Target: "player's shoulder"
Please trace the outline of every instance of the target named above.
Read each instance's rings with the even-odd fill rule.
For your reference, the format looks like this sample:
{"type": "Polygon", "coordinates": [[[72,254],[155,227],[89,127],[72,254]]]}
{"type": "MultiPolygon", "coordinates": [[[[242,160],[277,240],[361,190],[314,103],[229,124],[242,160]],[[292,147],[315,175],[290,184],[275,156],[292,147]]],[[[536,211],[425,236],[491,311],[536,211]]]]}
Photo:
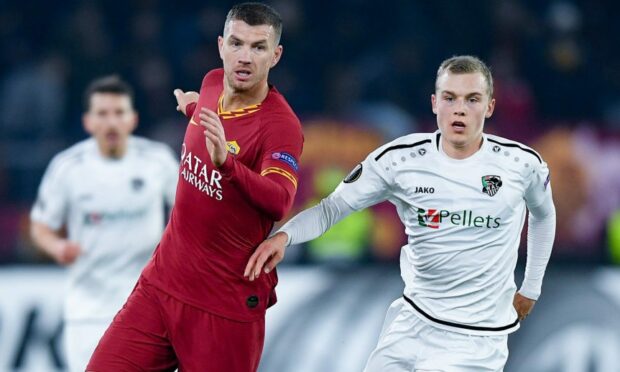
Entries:
{"type": "Polygon", "coordinates": [[[515,152],[519,153],[525,159],[529,159],[535,164],[544,164],[543,159],[540,154],[530,147],[516,141],[507,139],[496,135],[486,134],[486,138],[491,146],[493,152],[501,153],[505,153],[506,151],[515,152]]]}
{"type": "Polygon", "coordinates": [[[56,154],[52,159],[50,163],[50,169],[57,171],[66,171],[76,165],[81,163],[87,159],[87,155],[97,150],[96,142],[93,138],[89,138],[76,143],[68,148],[56,154]]]}
{"type": "Polygon", "coordinates": [[[203,79],[202,83],[202,87],[209,86],[221,85],[223,84],[224,72],[223,68],[218,68],[210,70],[206,73],[203,79]]]}
{"type": "Polygon", "coordinates": [[[403,156],[404,152],[423,155],[427,153],[430,149],[437,133],[414,133],[399,137],[381,146],[371,153],[369,157],[376,161],[394,156],[403,156]]]}
{"type": "Polygon", "coordinates": [[[129,141],[130,146],[134,148],[140,155],[157,159],[165,158],[176,159],[175,153],[170,146],[164,143],[139,136],[135,136],[131,135],[129,141]]]}
{"type": "Polygon", "coordinates": [[[303,132],[300,120],[283,96],[272,88],[272,90],[261,106],[259,119],[264,132],[270,134],[278,134],[299,136],[303,137],[303,132]]]}
{"type": "Polygon", "coordinates": [[[261,110],[265,116],[276,119],[283,122],[291,124],[300,125],[300,121],[296,114],[284,96],[274,87],[270,85],[270,89],[267,97],[262,104],[261,110]]]}

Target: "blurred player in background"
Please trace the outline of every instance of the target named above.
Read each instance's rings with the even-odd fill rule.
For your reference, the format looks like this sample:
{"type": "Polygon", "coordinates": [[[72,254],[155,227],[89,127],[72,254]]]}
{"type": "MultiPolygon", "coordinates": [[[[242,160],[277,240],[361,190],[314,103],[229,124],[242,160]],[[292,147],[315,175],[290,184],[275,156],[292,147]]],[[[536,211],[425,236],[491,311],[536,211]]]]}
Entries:
{"type": "Polygon", "coordinates": [[[242,272],[253,251],[268,235],[275,221],[282,219],[291,208],[297,187],[298,160],[301,154],[303,140],[300,122],[281,94],[268,83],[268,71],[278,63],[283,49],[279,43],[282,26],[280,15],[268,6],[258,3],[244,3],[233,7],[226,18],[223,35],[217,39],[224,68],[210,71],[204,78],[199,93],[175,90],[178,107],[189,119],[182,150],[180,175],[174,210],[161,242],[122,311],[117,315],[98,346],[89,364],[88,371],[167,371],[176,367],[185,371],[248,372],[257,370],[263,346],[265,310],[275,301],[276,274],[272,272],[253,282],[246,281],[242,272]]]}
{"type": "Polygon", "coordinates": [[[495,105],[492,76],[487,66],[474,56],[457,56],[444,61],[437,72],[436,90],[431,99],[439,130],[430,134],[413,134],[402,137],[375,150],[345,178],[335,191],[316,206],[298,214],[258,248],[248,263],[245,273],[251,281],[262,277],[261,270],[269,274],[283,257],[286,246],[314,239],[352,212],[388,200],[395,205],[409,237],[409,244],[402,248],[400,261],[402,277],[406,285],[403,297],[389,307],[378,344],[367,362],[366,371],[380,372],[413,371],[502,371],[508,356],[507,335],[517,329],[540,295],[543,277],[553,244],[555,228],[555,214],[547,165],[535,151],[519,143],[483,133],[485,119],[491,117],[495,105]],[[524,282],[517,293],[513,276],[526,210],[529,210],[527,260],[524,282]]]}
{"type": "Polygon", "coordinates": [[[129,295],[140,273],[160,239],[166,222],[165,208],[173,203],[177,179],[178,163],[171,149],[163,144],[131,135],[137,124],[138,118],[133,106],[133,92],[129,85],[114,75],[92,81],[85,94],[84,127],[91,137],[56,155],[46,171],[40,186],[37,199],[31,213],[31,236],[37,246],[48,254],[58,263],[69,267],[68,290],[64,306],[66,352],[70,371],[84,371],[92,352],[114,316],[129,295]],[[65,225],[68,237],[60,233],[65,225]]]}

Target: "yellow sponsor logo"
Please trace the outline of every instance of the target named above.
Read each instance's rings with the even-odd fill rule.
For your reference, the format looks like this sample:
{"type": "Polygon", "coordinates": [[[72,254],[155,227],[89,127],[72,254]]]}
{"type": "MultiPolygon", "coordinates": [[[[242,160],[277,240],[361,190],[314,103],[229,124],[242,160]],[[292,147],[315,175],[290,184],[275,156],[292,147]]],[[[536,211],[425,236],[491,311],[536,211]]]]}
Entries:
{"type": "Polygon", "coordinates": [[[229,152],[234,155],[238,155],[240,151],[240,147],[236,141],[227,141],[227,146],[228,152],[229,152]]]}

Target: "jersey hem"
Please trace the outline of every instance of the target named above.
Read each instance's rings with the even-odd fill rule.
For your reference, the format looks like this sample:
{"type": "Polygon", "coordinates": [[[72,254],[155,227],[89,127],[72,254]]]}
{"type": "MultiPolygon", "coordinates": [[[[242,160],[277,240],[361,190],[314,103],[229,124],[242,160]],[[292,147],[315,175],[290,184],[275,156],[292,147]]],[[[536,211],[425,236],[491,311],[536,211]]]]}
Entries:
{"type": "Polygon", "coordinates": [[[242,317],[231,315],[231,313],[215,310],[211,308],[206,307],[193,301],[187,299],[182,295],[174,291],[169,290],[164,288],[158,283],[156,281],[154,282],[142,276],[141,280],[143,280],[148,285],[152,286],[168,295],[172,297],[176,300],[186,305],[211,314],[220,317],[233,321],[247,323],[249,323],[261,320],[265,318],[266,311],[264,311],[260,314],[253,317],[242,317]]]}
{"type": "Polygon", "coordinates": [[[518,318],[512,323],[507,325],[495,327],[477,326],[470,325],[452,322],[436,318],[425,312],[410,299],[410,298],[403,294],[402,298],[408,303],[415,314],[424,321],[436,327],[455,332],[476,335],[502,335],[511,333],[519,329],[520,325],[518,318]]]}

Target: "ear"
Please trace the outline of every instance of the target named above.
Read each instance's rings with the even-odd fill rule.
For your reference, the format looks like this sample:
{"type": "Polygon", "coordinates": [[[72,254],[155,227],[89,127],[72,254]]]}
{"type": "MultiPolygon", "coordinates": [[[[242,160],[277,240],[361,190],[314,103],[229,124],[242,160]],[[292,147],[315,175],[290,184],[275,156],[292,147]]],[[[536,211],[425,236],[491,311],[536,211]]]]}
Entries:
{"type": "Polygon", "coordinates": [[[492,115],[494,111],[495,106],[495,102],[496,102],[494,98],[492,98],[489,102],[488,104],[487,111],[485,115],[486,118],[490,118],[492,115]]]}
{"type": "Polygon", "coordinates": [[[281,58],[283,51],[283,47],[282,45],[278,45],[275,49],[273,59],[271,64],[271,68],[272,68],[278,63],[281,58]]]}
{"type": "Polygon", "coordinates": [[[224,40],[222,36],[218,36],[218,49],[220,57],[223,61],[223,48],[224,40]]]}
{"type": "Polygon", "coordinates": [[[84,129],[88,134],[93,135],[94,133],[94,126],[88,112],[84,112],[82,116],[82,124],[84,129]]]}
{"type": "Polygon", "coordinates": [[[432,112],[436,115],[437,113],[436,98],[435,94],[432,94],[431,96],[432,112]]]}
{"type": "Polygon", "coordinates": [[[132,122],[132,127],[131,132],[136,131],[134,130],[138,127],[139,119],[139,114],[135,111],[134,110],[132,122]]]}

